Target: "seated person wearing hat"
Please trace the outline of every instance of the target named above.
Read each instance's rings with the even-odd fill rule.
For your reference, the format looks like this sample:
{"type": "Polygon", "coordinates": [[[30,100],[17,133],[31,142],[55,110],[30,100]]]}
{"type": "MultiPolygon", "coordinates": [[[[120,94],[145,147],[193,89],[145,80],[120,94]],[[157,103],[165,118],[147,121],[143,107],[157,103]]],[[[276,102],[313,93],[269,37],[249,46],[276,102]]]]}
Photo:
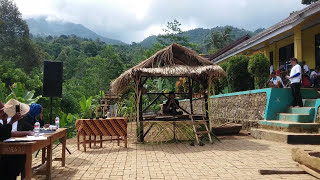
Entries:
{"type": "Polygon", "coordinates": [[[283,88],[284,86],[282,79],[278,76],[277,76],[275,72],[273,72],[272,71],[271,76],[268,82],[268,86],[272,88],[283,88]]]}
{"type": "MultiPolygon", "coordinates": [[[[22,116],[29,110],[28,105],[17,102],[19,101],[11,101],[4,105],[3,104],[0,100],[0,119],[2,119],[2,123],[0,125],[0,141],[2,141],[11,137],[12,135],[12,128],[13,124],[22,119],[22,116]],[[19,105],[22,108],[20,112],[16,112],[16,108],[15,105],[19,105]],[[9,122],[8,120],[8,116],[11,115],[12,117],[9,122]],[[17,103],[13,105],[13,102],[17,103]],[[15,112],[13,115],[11,112],[15,112]]],[[[24,169],[26,159],[26,155],[3,155],[1,156],[0,157],[0,169],[1,179],[16,179],[17,177],[24,169]]]]}
{"type": "MultiPolygon", "coordinates": [[[[10,123],[13,117],[17,112],[16,111],[16,105],[18,105],[20,114],[22,115],[21,118],[28,113],[30,109],[28,105],[20,102],[14,99],[10,99],[4,106],[4,112],[7,116],[7,123],[10,123]]],[[[33,132],[31,131],[25,130],[21,130],[19,131],[18,129],[21,119],[18,123],[18,121],[13,122],[12,125],[11,136],[14,137],[21,137],[29,135],[33,135],[33,132]]],[[[3,121],[0,117],[0,124],[3,124],[3,121]]]]}
{"type": "Polygon", "coordinates": [[[175,99],[175,94],[172,90],[170,93],[169,91],[169,98],[164,106],[164,114],[173,115],[181,115],[184,113],[180,111],[178,111],[176,110],[180,108],[179,105],[179,101],[175,99]]]}

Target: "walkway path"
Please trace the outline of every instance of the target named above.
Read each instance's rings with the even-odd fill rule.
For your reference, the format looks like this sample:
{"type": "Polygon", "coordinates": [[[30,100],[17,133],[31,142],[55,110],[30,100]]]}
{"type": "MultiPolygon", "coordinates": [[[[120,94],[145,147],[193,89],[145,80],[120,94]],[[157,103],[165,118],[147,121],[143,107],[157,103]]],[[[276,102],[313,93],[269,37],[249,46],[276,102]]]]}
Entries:
{"type": "MultiPolygon", "coordinates": [[[[117,145],[115,141],[111,143],[107,142],[104,143],[103,149],[88,149],[86,153],[77,150],[75,139],[68,140],[68,147],[72,152],[71,156],[67,154],[66,167],[62,169],[59,162],[53,162],[53,179],[140,179],[221,179],[225,180],[244,179],[312,179],[316,179],[307,174],[297,175],[259,175],[258,170],[262,169],[285,170],[300,170],[296,167],[296,163],[291,159],[291,150],[293,147],[316,148],[320,149],[318,146],[297,146],[289,145],[268,141],[253,139],[249,137],[237,136],[228,137],[222,138],[220,143],[208,144],[204,146],[191,146],[187,143],[169,144],[137,144],[133,138],[129,139],[128,149],[125,149],[122,143],[120,149],[117,145]]],[[[57,148],[54,152],[59,153],[61,149],[57,148]]],[[[35,164],[39,164],[39,159],[36,159],[35,164]]],[[[43,176],[37,176],[38,179],[43,179],[43,176]]]]}

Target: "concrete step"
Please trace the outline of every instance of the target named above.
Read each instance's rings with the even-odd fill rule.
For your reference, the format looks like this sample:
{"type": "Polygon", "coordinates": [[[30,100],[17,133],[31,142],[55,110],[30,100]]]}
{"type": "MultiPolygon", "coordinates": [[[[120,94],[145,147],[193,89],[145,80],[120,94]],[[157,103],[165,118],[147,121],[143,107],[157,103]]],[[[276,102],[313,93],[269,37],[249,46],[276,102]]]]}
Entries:
{"type": "Polygon", "coordinates": [[[285,113],[279,113],[278,116],[278,120],[285,121],[289,121],[303,123],[313,123],[314,121],[314,116],[309,114],[301,114],[285,113]]]}
{"type": "Polygon", "coordinates": [[[314,132],[318,132],[320,127],[320,123],[302,123],[286,121],[272,120],[260,120],[258,122],[260,126],[266,129],[270,129],[283,131],[290,132],[310,132],[308,133],[314,132]]]}
{"type": "Polygon", "coordinates": [[[316,99],[303,99],[303,106],[306,107],[315,107],[316,99]]]}
{"type": "Polygon", "coordinates": [[[305,114],[314,115],[315,109],[314,107],[289,107],[287,113],[300,114],[305,114]]]}
{"type": "Polygon", "coordinates": [[[264,129],[255,129],[253,128],[249,131],[251,131],[251,136],[257,139],[261,139],[279,142],[290,144],[320,144],[320,134],[318,133],[299,133],[285,132],[272,130],[264,129]]]}

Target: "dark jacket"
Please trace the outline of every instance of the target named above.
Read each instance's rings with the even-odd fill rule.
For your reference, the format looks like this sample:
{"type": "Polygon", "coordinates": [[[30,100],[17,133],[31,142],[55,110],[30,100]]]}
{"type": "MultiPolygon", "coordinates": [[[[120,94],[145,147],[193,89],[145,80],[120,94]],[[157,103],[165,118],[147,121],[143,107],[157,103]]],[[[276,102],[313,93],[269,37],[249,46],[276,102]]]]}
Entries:
{"type": "MultiPolygon", "coordinates": [[[[33,121],[29,115],[24,116],[20,121],[19,119],[17,129],[19,131],[29,131],[34,129],[34,125],[36,122],[37,121],[33,121]]],[[[39,121],[41,127],[42,125],[43,127],[44,123],[43,121],[39,121]]]]}
{"type": "Polygon", "coordinates": [[[11,136],[12,125],[10,124],[4,125],[0,124],[0,140],[1,142],[5,140],[10,138],[11,136]]]}

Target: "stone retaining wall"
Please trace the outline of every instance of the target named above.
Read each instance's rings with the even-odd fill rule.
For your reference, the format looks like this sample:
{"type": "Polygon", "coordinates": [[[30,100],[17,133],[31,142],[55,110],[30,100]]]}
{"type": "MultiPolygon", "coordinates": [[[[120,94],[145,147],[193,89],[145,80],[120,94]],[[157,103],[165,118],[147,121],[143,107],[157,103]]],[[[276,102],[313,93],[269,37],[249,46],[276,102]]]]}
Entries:
{"type": "MultiPolygon", "coordinates": [[[[193,100],[193,108],[194,114],[205,114],[203,110],[205,109],[204,107],[204,103],[203,99],[195,99],[197,100],[193,100]]],[[[180,107],[181,107],[187,111],[190,112],[190,101],[188,100],[184,100],[179,102],[180,107]]]]}
{"type": "MultiPolygon", "coordinates": [[[[267,97],[266,93],[255,93],[253,94],[248,94],[229,96],[225,96],[213,98],[210,99],[212,111],[211,116],[213,119],[215,125],[219,125],[228,122],[234,122],[243,124],[243,128],[248,129],[252,127],[258,127],[258,120],[263,120],[265,115],[265,110],[267,101],[267,97]]],[[[203,114],[204,104],[203,99],[193,100],[194,114],[203,114]]],[[[181,101],[179,105],[188,111],[190,110],[189,101],[181,101]]]]}
{"type": "Polygon", "coordinates": [[[320,123],[320,107],[319,105],[317,112],[316,118],[315,121],[316,123],[320,123]]]}

